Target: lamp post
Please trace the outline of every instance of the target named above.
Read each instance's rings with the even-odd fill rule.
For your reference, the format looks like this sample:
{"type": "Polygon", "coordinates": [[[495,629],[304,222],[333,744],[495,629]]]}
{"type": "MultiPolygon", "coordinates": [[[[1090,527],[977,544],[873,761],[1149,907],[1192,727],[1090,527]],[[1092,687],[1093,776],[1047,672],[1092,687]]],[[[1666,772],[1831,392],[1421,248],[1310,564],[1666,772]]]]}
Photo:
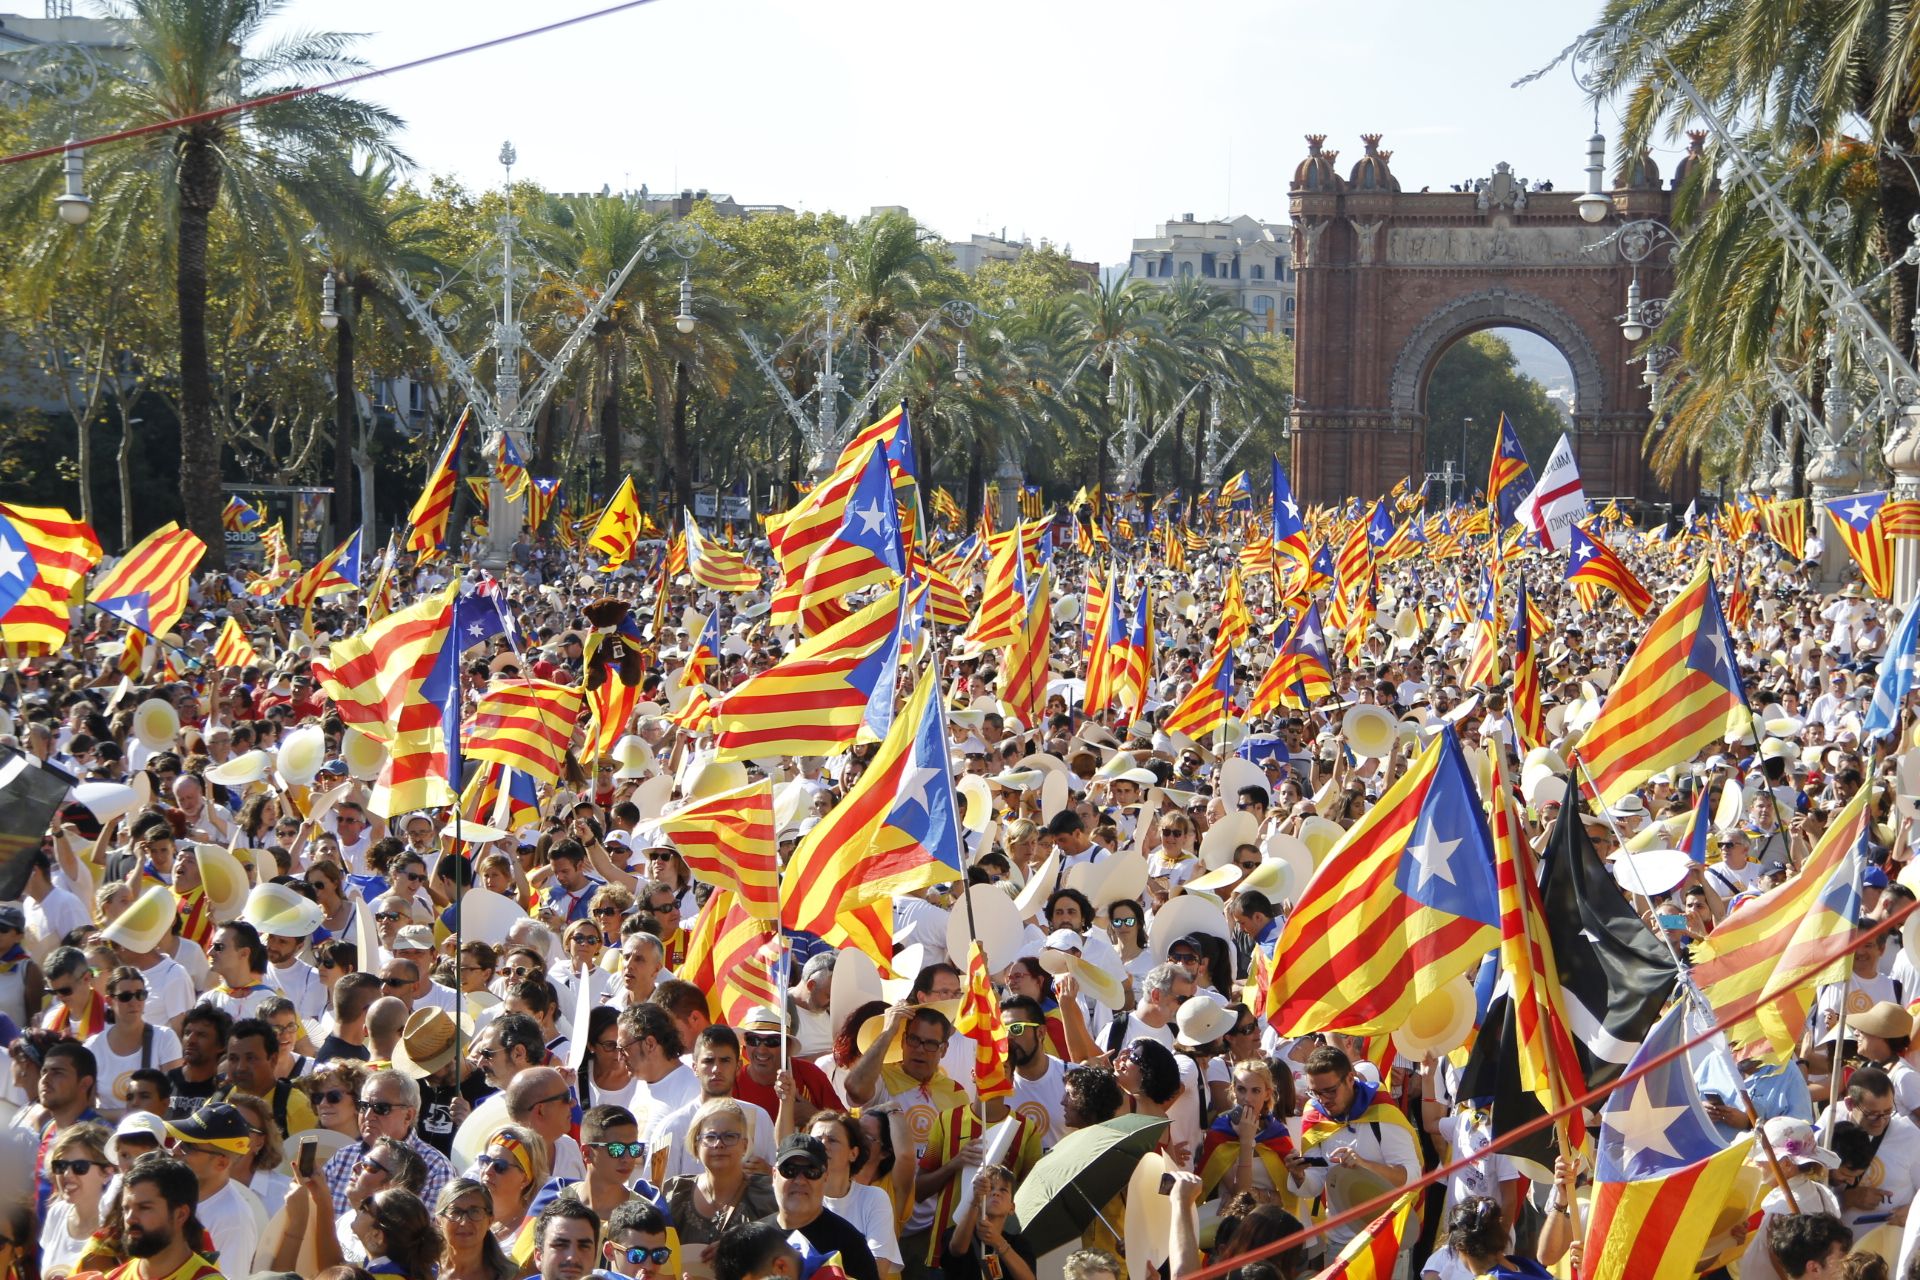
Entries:
{"type": "Polygon", "coordinates": [[[55,199],[56,211],[61,220],[74,227],[84,225],[89,219],[92,201],[85,191],[84,180],[84,150],[79,144],[79,138],[70,137],[63,155],[63,193],[55,199]]]}

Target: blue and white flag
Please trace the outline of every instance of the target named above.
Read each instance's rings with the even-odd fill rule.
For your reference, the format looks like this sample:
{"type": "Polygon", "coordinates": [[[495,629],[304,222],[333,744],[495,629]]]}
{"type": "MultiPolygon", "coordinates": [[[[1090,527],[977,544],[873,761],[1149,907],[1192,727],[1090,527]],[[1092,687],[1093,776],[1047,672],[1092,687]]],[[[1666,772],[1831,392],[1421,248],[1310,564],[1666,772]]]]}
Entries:
{"type": "Polygon", "coordinates": [[[1920,667],[1920,599],[1910,607],[1881,662],[1871,704],[1863,721],[1862,732],[1866,737],[1881,738],[1897,733],[1900,709],[1916,682],[1916,669],[1920,667]]]}

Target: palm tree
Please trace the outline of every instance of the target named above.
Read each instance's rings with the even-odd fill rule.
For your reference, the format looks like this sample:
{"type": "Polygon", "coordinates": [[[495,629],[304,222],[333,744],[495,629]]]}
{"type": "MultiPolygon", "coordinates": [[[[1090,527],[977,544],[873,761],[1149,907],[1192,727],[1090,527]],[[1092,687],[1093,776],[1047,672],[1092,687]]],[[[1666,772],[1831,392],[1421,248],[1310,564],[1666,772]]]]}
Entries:
{"type": "MultiPolygon", "coordinates": [[[[187,525],[207,543],[209,567],[224,566],[222,471],[207,334],[208,230],[217,210],[234,221],[234,234],[261,251],[244,257],[266,259],[299,240],[315,222],[334,234],[351,223],[353,211],[334,182],[340,156],[357,152],[388,163],[406,162],[389,139],[402,122],[383,108],[325,91],[272,100],[235,114],[211,116],[222,108],[354,73],[366,64],[346,52],[353,37],[335,33],[300,33],[254,48],[285,7],[285,0],[104,0],[124,47],[115,51],[121,75],[108,80],[87,107],[88,122],[111,122],[115,128],[189,120],[90,155],[99,234],[115,237],[166,230],[159,244],[173,259],[175,304],[179,328],[180,481],[187,525]]],[[[54,177],[49,168],[39,179],[49,189],[54,177]]]]}
{"type": "Polygon", "coordinates": [[[1062,388],[1063,394],[1077,399],[1077,416],[1088,429],[1094,454],[1095,482],[1104,486],[1107,474],[1107,441],[1114,436],[1117,415],[1124,413],[1125,390],[1118,383],[1130,379],[1143,386],[1169,381],[1174,368],[1165,319],[1163,292],[1135,278],[1102,281],[1098,289],[1072,295],[1067,301],[1067,349],[1061,353],[1068,369],[1080,371],[1072,386],[1062,388]],[[1105,409],[1096,408],[1095,396],[1105,396],[1105,409]],[[1096,419],[1105,430],[1093,427],[1096,419]]]}
{"type": "Polygon", "coordinates": [[[887,210],[870,216],[855,227],[846,249],[843,301],[845,312],[865,349],[869,376],[877,376],[887,361],[881,342],[885,336],[907,337],[923,318],[926,304],[941,302],[958,291],[959,283],[946,260],[938,238],[900,210],[887,210]]]}
{"type": "MultiPolygon", "coordinates": [[[[1675,84],[1670,66],[1685,76],[1724,120],[1754,120],[1763,154],[1808,152],[1863,119],[1873,135],[1877,226],[1883,259],[1898,259],[1915,239],[1908,220],[1920,211],[1920,184],[1910,163],[1916,145],[1912,119],[1920,104],[1920,11],[1904,0],[1845,0],[1811,4],[1790,0],[1609,0],[1590,40],[1611,50],[1598,92],[1628,94],[1622,141],[1627,155],[1638,154],[1661,128],[1675,141],[1696,115],[1675,84]]],[[[1912,281],[1896,271],[1890,286],[1889,311],[1902,321],[1913,311],[1912,281]]],[[[1904,322],[1888,325],[1898,349],[1911,354],[1914,336],[1904,322]]]]}
{"type": "MultiPolygon", "coordinates": [[[[1207,377],[1217,381],[1204,395],[1213,397],[1221,383],[1244,388],[1254,382],[1252,361],[1245,336],[1253,318],[1224,291],[1211,286],[1198,277],[1181,278],[1166,296],[1164,310],[1167,339],[1180,373],[1166,391],[1174,400],[1184,396],[1194,381],[1207,377]]],[[[1204,431],[1195,428],[1190,470],[1182,471],[1188,458],[1184,448],[1185,420],[1189,412],[1200,412],[1198,397],[1181,410],[1174,427],[1172,451],[1174,485],[1200,486],[1203,465],[1204,431]]],[[[1149,457],[1143,480],[1146,490],[1153,491],[1154,459],[1149,457]]]]}
{"type": "Polygon", "coordinates": [[[426,205],[412,189],[399,186],[393,167],[370,159],[359,166],[341,163],[341,196],[356,215],[335,240],[328,240],[322,274],[332,274],[336,284],[334,383],[335,405],[334,462],[334,540],[343,542],[354,527],[365,527],[370,545],[373,510],[370,440],[360,429],[356,364],[360,320],[375,305],[397,314],[399,307],[386,275],[389,269],[425,274],[441,270],[445,265],[436,252],[442,237],[437,227],[419,217],[426,205]],[[357,519],[354,515],[356,487],[362,497],[357,519]],[[354,485],[357,467],[362,483],[354,485]]]}

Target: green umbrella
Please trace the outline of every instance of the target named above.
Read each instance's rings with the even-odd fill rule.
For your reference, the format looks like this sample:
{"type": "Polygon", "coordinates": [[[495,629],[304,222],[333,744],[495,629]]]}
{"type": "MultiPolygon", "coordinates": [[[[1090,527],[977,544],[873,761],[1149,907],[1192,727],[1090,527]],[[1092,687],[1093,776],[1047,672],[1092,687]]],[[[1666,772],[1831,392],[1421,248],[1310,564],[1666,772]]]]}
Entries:
{"type": "MultiPolygon", "coordinates": [[[[1166,1118],[1141,1115],[1123,1115],[1070,1134],[1037,1162],[1016,1191],[1014,1207],[1020,1231],[1038,1256],[1081,1236],[1111,1201],[1124,1190],[1138,1162],[1156,1147],[1171,1124],[1166,1118]]],[[[1109,1223],[1118,1236],[1123,1224],[1109,1223]]]]}

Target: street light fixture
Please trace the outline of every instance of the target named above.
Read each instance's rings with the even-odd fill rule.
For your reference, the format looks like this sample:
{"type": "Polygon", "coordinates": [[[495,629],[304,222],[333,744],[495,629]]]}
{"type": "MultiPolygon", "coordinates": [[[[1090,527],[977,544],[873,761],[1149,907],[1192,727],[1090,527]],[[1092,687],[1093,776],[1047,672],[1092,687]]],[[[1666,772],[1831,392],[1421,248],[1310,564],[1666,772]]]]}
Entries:
{"type": "Polygon", "coordinates": [[[1596,114],[1596,131],[1588,139],[1587,190],[1573,202],[1581,220],[1591,224],[1602,223],[1612,211],[1612,202],[1602,189],[1604,168],[1605,138],[1598,130],[1596,114]]]}
{"type": "Polygon", "coordinates": [[[966,341],[963,337],[957,344],[954,377],[955,382],[962,386],[968,386],[977,381],[979,376],[970,363],[966,341]]]}
{"type": "Polygon", "coordinates": [[[337,328],[340,318],[337,308],[337,283],[335,273],[330,269],[323,275],[321,309],[318,317],[320,325],[325,329],[330,331],[337,328]]]}
{"type": "Polygon", "coordinates": [[[679,309],[675,319],[676,330],[682,334],[691,334],[696,326],[696,318],[692,310],[693,298],[693,289],[690,278],[690,258],[683,265],[683,273],[679,291],[679,309]]]}
{"type": "Polygon", "coordinates": [[[70,137],[63,157],[64,191],[55,200],[58,217],[69,225],[79,227],[88,221],[92,202],[84,187],[84,152],[77,137],[70,137]]]}

